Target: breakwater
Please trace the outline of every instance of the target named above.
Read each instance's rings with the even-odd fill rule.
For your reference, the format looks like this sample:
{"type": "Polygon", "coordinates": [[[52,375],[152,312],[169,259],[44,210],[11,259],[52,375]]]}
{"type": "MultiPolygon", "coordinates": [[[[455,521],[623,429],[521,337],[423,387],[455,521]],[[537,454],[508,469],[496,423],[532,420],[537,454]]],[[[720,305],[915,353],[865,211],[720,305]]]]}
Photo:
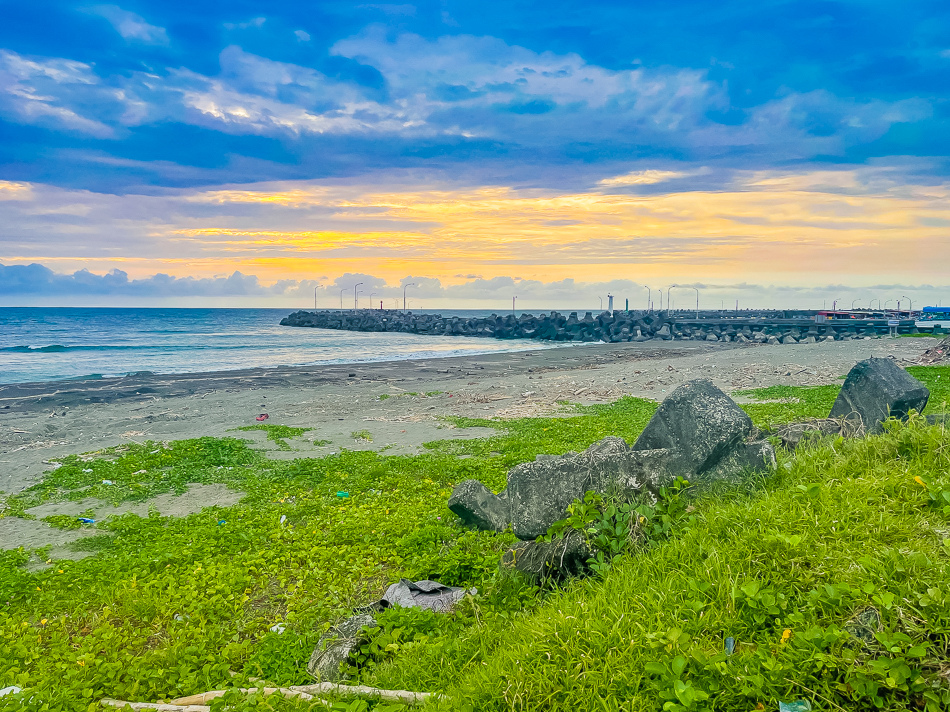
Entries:
{"type": "MultiPolygon", "coordinates": [[[[602,341],[611,343],[663,339],[772,343],[810,343],[820,340],[846,340],[887,334],[890,328],[886,320],[836,320],[817,324],[814,312],[789,312],[773,311],[725,313],[721,312],[685,312],[605,311],[596,315],[588,311],[581,319],[575,311],[566,316],[558,312],[542,315],[494,315],[487,317],[443,317],[438,314],[403,312],[396,310],[344,310],[340,311],[298,311],[281,320],[283,326],[305,327],[370,332],[398,332],[433,335],[582,342],[602,341]]],[[[916,331],[913,320],[903,320],[898,327],[900,334],[916,331]]]]}

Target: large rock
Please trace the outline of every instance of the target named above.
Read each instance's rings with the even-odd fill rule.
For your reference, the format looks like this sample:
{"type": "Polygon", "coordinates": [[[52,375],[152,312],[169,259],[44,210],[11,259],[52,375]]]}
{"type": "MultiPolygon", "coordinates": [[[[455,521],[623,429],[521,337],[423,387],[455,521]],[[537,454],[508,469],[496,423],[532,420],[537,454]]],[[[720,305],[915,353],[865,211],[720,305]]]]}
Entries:
{"type": "Polygon", "coordinates": [[[872,358],[856,364],[851,370],[829,414],[829,418],[838,418],[859,423],[868,434],[882,431],[882,422],[891,416],[905,420],[910,410],[923,411],[929,398],[929,391],[922,383],[908,374],[893,361],[885,358],[872,358]]]}
{"type": "Polygon", "coordinates": [[[507,492],[497,496],[481,483],[475,480],[466,480],[455,487],[448,502],[448,508],[462,519],[464,524],[483,530],[502,531],[507,528],[511,521],[510,509],[507,492]]]}
{"type": "Polygon", "coordinates": [[[680,385],[664,400],[633,446],[634,451],[665,449],[671,453],[669,468],[674,475],[682,476],[695,484],[701,484],[706,473],[714,474],[719,464],[742,449],[753,428],[751,419],[732,399],[708,380],[697,380],[680,385]]]}
{"type": "Polygon", "coordinates": [[[504,570],[516,570],[530,582],[536,585],[561,582],[569,578],[588,574],[588,561],[593,554],[584,535],[576,530],[567,530],[559,537],[550,542],[525,541],[521,542],[503,555],[500,566],[504,570]]]}
{"type": "Polygon", "coordinates": [[[666,468],[670,454],[664,450],[633,452],[621,437],[608,437],[580,453],[569,452],[562,456],[539,455],[535,461],[518,465],[509,472],[507,494],[513,531],[519,539],[533,539],[546,533],[552,524],[566,517],[568,506],[589,491],[615,495],[628,500],[644,492],[655,492],[673,479],[666,468]]]}
{"type": "Polygon", "coordinates": [[[319,681],[328,682],[337,682],[344,677],[340,666],[348,659],[352,652],[367,640],[363,628],[375,628],[379,624],[371,613],[363,613],[348,618],[331,629],[319,640],[309,660],[307,669],[310,674],[319,681]]]}

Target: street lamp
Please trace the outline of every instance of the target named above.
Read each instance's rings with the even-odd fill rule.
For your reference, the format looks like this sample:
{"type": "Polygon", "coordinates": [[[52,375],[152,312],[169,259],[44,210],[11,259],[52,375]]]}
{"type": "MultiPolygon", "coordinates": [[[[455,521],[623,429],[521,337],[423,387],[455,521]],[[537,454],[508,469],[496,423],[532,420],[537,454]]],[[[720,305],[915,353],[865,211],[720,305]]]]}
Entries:
{"type": "Polygon", "coordinates": [[[377,293],[370,293],[370,298],[369,296],[370,304],[369,306],[371,310],[373,307],[373,302],[372,300],[373,296],[377,293]]]}
{"type": "Polygon", "coordinates": [[[404,285],[404,303],[403,307],[405,313],[406,310],[406,291],[411,285],[412,287],[417,286],[413,283],[409,283],[404,285]]]}
{"type": "Polygon", "coordinates": [[[851,307],[852,312],[855,308],[855,302],[859,299],[854,299],[852,302],[851,307]]]}
{"type": "Polygon", "coordinates": [[[360,286],[365,283],[357,283],[354,287],[354,310],[358,310],[358,294],[357,290],[358,286],[360,286]]]}
{"type": "Polygon", "coordinates": [[[913,313],[913,300],[906,296],[902,296],[902,299],[907,299],[909,303],[909,315],[911,319],[913,316],[912,311],[913,313]]]}
{"type": "Polygon", "coordinates": [[[346,288],[342,288],[340,292],[340,304],[341,312],[343,309],[343,297],[344,293],[346,290],[346,288]]]}
{"type": "Polygon", "coordinates": [[[318,285],[314,287],[314,311],[318,310],[317,309],[317,290],[319,286],[320,285],[318,285]]]}
{"type": "Polygon", "coordinates": [[[652,311],[652,291],[648,286],[644,285],[644,289],[645,287],[648,291],[648,294],[647,309],[652,311]]]}
{"type": "Polygon", "coordinates": [[[512,313],[514,314],[516,310],[516,302],[517,296],[513,296],[512,299],[512,313]]]}
{"type": "Polygon", "coordinates": [[[885,300],[883,308],[883,309],[886,313],[887,308],[887,304],[891,301],[895,301],[892,299],[887,299],[889,300],[885,300]]]}
{"type": "Polygon", "coordinates": [[[600,301],[600,310],[602,313],[603,309],[603,298],[599,296],[598,298],[600,301]]]}

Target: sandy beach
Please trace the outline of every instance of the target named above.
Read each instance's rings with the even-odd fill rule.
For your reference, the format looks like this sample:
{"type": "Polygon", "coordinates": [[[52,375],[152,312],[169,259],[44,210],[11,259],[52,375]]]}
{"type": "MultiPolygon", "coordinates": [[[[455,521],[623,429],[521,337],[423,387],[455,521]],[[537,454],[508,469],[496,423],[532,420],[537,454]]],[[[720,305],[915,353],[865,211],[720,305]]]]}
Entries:
{"type": "Polygon", "coordinates": [[[885,339],[774,346],[675,341],[615,344],[589,344],[544,350],[424,360],[174,375],[8,385],[0,386],[0,490],[11,495],[40,480],[50,460],[68,454],[89,452],[131,441],[162,441],[204,436],[236,436],[247,438],[276,458],[319,456],[345,448],[385,450],[387,454],[417,453],[424,442],[440,439],[482,437],[491,431],[480,428],[454,429],[443,416],[508,418],[552,415],[561,409],[557,402],[605,403],[626,395],[660,400],[680,383],[703,376],[728,392],[777,384],[814,385],[837,383],[856,361],[873,356],[891,356],[907,366],[937,339],[885,339]],[[279,450],[261,432],[232,432],[235,427],[253,424],[260,413],[268,413],[268,423],[313,428],[303,436],[290,441],[293,451],[279,450]],[[352,437],[358,431],[369,431],[372,441],[352,437]]]}

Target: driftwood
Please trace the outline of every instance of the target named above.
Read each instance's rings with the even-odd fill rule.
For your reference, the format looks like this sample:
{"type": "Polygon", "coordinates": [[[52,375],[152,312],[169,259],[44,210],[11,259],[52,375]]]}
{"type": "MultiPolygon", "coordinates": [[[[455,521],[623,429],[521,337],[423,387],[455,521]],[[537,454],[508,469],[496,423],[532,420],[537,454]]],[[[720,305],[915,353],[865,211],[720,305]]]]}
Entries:
{"type": "Polygon", "coordinates": [[[130,708],[134,710],[156,710],[164,712],[210,712],[210,706],[202,705],[195,705],[187,704],[183,705],[171,703],[150,703],[132,702],[110,699],[104,699],[99,703],[105,706],[115,707],[121,709],[130,708]]]}
{"type": "MultiPolygon", "coordinates": [[[[311,685],[293,686],[286,688],[273,687],[255,688],[240,688],[241,693],[250,694],[260,691],[265,695],[278,694],[285,696],[314,701],[329,706],[331,703],[319,698],[330,694],[345,696],[366,697],[386,701],[401,702],[410,704],[423,702],[434,696],[440,697],[431,693],[397,690],[387,690],[361,685],[352,686],[326,682],[311,685]]],[[[163,712],[210,712],[211,707],[206,704],[212,700],[223,696],[230,690],[215,690],[175,699],[168,703],[152,703],[130,702],[104,698],[101,703],[106,706],[121,708],[129,707],[134,710],[157,710],[163,712]]]]}
{"type": "MultiPolygon", "coordinates": [[[[240,688],[240,691],[247,694],[251,694],[260,691],[265,695],[269,695],[277,693],[281,694],[286,697],[296,697],[305,700],[312,700],[314,696],[303,690],[291,689],[287,688],[266,687],[262,688],[240,688]]],[[[215,690],[179,698],[171,701],[171,704],[184,705],[203,705],[216,698],[224,696],[229,690],[215,690]]]]}
{"type": "Polygon", "coordinates": [[[345,685],[327,682],[292,687],[291,690],[316,695],[333,694],[343,696],[367,697],[387,701],[410,703],[421,703],[436,695],[432,693],[407,691],[403,690],[388,690],[361,685],[345,685]]]}

